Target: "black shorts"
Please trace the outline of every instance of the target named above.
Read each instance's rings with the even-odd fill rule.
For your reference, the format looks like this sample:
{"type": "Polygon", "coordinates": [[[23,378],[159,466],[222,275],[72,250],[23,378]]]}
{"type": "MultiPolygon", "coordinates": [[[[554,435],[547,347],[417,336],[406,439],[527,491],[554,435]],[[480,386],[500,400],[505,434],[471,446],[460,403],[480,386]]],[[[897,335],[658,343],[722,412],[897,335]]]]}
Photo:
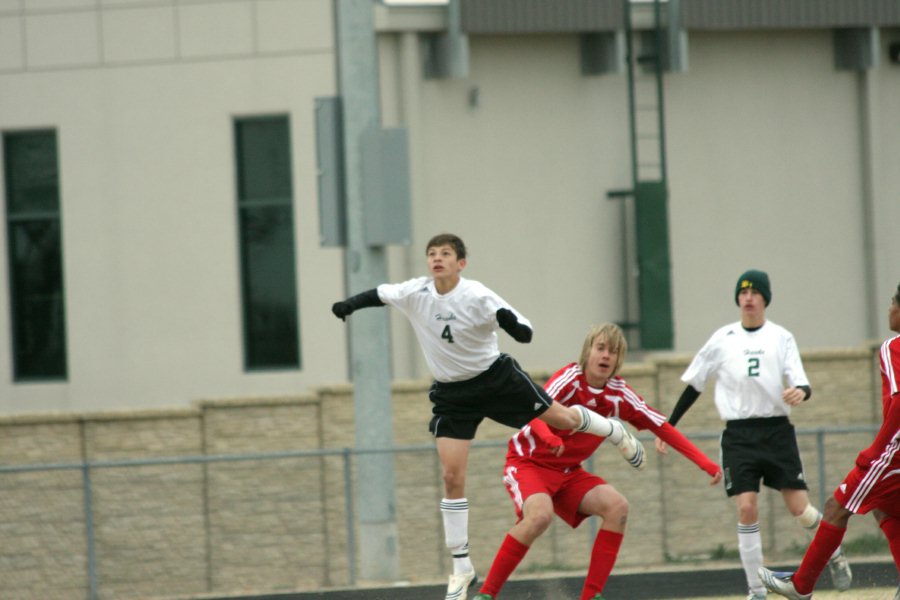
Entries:
{"type": "Polygon", "coordinates": [[[520,428],[547,410],[554,401],[543,388],[535,383],[513,358],[502,353],[488,370],[469,380],[446,383],[434,381],[429,392],[429,397],[433,405],[433,416],[428,429],[434,436],[468,440],[473,439],[478,426],[485,417],[514,428],[520,428]]]}
{"type": "Polygon", "coordinates": [[[721,449],[725,491],[729,497],[745,492],[759,492],[761,479],[763,484],[775,490],[790,489],[808,490],[805,479],[794,428],[786,416],[728,421],[721,438],[721,449]]]}

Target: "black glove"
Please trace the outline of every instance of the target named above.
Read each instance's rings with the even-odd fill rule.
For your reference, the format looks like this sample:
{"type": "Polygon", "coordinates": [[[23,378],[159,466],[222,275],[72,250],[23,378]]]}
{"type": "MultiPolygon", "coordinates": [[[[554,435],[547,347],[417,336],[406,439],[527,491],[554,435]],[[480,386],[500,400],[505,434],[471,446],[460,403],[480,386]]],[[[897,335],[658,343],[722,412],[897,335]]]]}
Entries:
{"type": "Polygon", "coordinates": [[[496,316],[499,326],[507,332],[512,337],[517,341],[521,343],[529,343],[532,338],[532,332],[531,328],[518,322],[518,317],[509,309],[505,308],[501,308],[496,311],[496,316]]]}
{"type": "Polygon", "coordinates": [[[337,317],[345,321],[347,316],[351,315],[354,311],[361,308],[381,306],[386,305],[380,299],[377,293],[377,287],[369,290],[346,299],[346,300],[337,302],[332,305],[332,313],[337,317]]]}
{"type": "Polygon", "coordinates": [[[353,313],[354,309],[350,303],[346,301],[335,302],[332,306],[332,313],[343,321],[346,321],[346,317],[353,313]]]}
{"type": "Polygon", "coordinates": [[[505,308],[501,308],[496,311],[496,316],[499,326],[506,331],[509,332],[510,328],[514,327],[518,324],[518,320],[515,314],[509,309],[505,308]]]}

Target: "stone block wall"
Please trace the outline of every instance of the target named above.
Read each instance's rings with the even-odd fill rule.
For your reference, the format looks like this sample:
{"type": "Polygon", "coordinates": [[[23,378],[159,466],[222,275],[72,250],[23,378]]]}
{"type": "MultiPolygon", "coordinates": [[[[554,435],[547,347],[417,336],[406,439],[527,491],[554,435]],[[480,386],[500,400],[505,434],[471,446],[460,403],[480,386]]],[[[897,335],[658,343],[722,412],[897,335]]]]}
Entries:
{"type": "MultiPolygon", "coordinates": [[[[0,474],[0,575],[5,599],[86,597],[89,584],[86,503],[89,499],[99,598],[174,597],[208,593],[270,592],[343,586],[351,583],[350,549],[360,535],[354,524],[349,532],[345,469],[349,467],[351,487],[363,476],[351,452],[355,434],[352,385],[325,386],[306,396],[199,401],[190,409],[0,417],[0,466],[54,465],[58,468],[0,474]],[[90,497],[86,497],[84,461],[90,462],[90,497]],[[310,451],[308,457],[283,456],[299,450],[310,451]],[[157,459],[165,459],[163,464],[132,463],[157,459]]],[[[631,567],[715,557],[736,549],[734,508],[720,486],[709,487],[707,475],[674,451],[663,457],[652,451],[652,435],[640,435],[649,451],[647,470],[635,473],[612,448],[600,447],[591,467],[630,499],[630,519],[618,566],[631,567]]],[[[395,444],[405,450],[395,454],[395,496],[401,576],[414,582],[444,579],[450,567],[437,506],[443,494],[440,467],[427,426],[431,414],[426,381],[398,381],[393,386],[393,425],[395,444]]],[[[847,425],[868,425],[880,422],[880,386],[874,348],[810,351],[802,356],[815,392],[810,402],[795,409],[792,419],[799,431],[847,425]]],[[[509,428],[485,421],[470,456],[466,487],[470,505],[470,544],[474,562],[483,573],[515,516],[501,479],[509,428]]],[[[586,568],[596,522],[590,520],[574,531],[557,520],[529,553],[518,572],[586,568]]],[[[825,461],[819,465],[816,436],[799,436],[813,501],[820,505],[820,480],[829,493],[872,437],[871,432],[824,436],[825,461]]],[[[684,387],[679,378],[691,357],[666,355],[625,366],[622,374],[650,405],[668,414],[684,387]]],[[[780,495],[766,491],[760,499],[765,550],[776,557],[806,544],[805,535],[784,510],[780,495]]],[[[711,384],[679,425],[713,460],[718,458],[719,422],[711,384]]],[[[852,528],[848,537],[877,533],[874,523],[852,528]]],[[[542,382],[550,373],[533,373],[542,382]]]]}

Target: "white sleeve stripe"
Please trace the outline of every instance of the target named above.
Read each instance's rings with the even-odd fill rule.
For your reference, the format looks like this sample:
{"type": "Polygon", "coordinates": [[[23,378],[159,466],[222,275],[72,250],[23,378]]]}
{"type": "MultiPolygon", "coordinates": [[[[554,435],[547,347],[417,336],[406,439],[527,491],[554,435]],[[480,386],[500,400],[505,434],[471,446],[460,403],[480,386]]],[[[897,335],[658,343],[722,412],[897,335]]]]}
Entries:
{"type": "Polygon", "coordinates": [[[611,388],[622,392],[624,398],[639,412],[643,414],[654,423],[659,426],[666,422],[666,418],[657,411],[652,409],[632,390],[621,380],[613,380],[608,384],[611,388]]]}
{"type": "Polygon", "coordinates": [[[878,459],[872,463],[869,469],[858,487],[848,500],[845,507],[852,512],[856,513],[876,483],[881,479],[884,472],[890,465],[894,456],[900,449],[900,441],[895,433],[895,436],[878,459]]]}
{"type": "Polygon", "coordinates": [[[900,337],[899,335],[882,343],[881,352],[882,368],[889,383],[890,395],[895,395],[898,391],[898,382],[896,377],[896,373],[893,367],[892,357],[890,347],[891,343],[900,337]]]}
{"type": "Polygon", "coordinates": [[[546,390],[549,395],[554,398],[558,395],[562,388],[567,385],[576,378],[580,368],[576,365],[574,365],[567,369],[558,377],[552,381],[548,389],[546,390]]]}

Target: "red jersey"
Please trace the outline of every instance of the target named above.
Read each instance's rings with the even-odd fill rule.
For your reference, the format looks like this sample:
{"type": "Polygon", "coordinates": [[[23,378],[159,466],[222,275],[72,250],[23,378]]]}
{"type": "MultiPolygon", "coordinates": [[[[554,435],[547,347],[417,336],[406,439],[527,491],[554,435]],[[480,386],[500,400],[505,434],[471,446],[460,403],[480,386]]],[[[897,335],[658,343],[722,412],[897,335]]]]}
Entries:
{"type": "MultiPolygon", "coordinates": [[[[709,459],[674,427],[667,423],[665,416],[645,403],[643,399],[619,376],[611,377],[603,388],[594,388],[589,385],[580,366],[576,363],[572,363],[556,372],[547,382],[544,387],[551,397],[565,406],[581,405],[603,416],[618,418],[631,424],[639,430],[648,429],[691,460],[711,476],[719,471],[719,467],[709,459]]],[[[594,452],[605,439],[592,434],[557,429],[535,419],[512,436],[508,446],[507,462],[525,460],[534,461],[544,466],[565,470],[577,467],[594,452]],[[550,436],[559,437],[565,446],[563,454],[557,458],[550,450],[552,438],[548,439],[548,431],[550,436]]]]}
{"type": "Polygon", "coordinates": [[[872,444],[858,455],[856,465],[861,469],[876,468],[885,468],[891,464],[895,469],[900,463],[900,335],[885,341],[881,346],[880,357],[882,384],[883,422],[872,444]]]}

